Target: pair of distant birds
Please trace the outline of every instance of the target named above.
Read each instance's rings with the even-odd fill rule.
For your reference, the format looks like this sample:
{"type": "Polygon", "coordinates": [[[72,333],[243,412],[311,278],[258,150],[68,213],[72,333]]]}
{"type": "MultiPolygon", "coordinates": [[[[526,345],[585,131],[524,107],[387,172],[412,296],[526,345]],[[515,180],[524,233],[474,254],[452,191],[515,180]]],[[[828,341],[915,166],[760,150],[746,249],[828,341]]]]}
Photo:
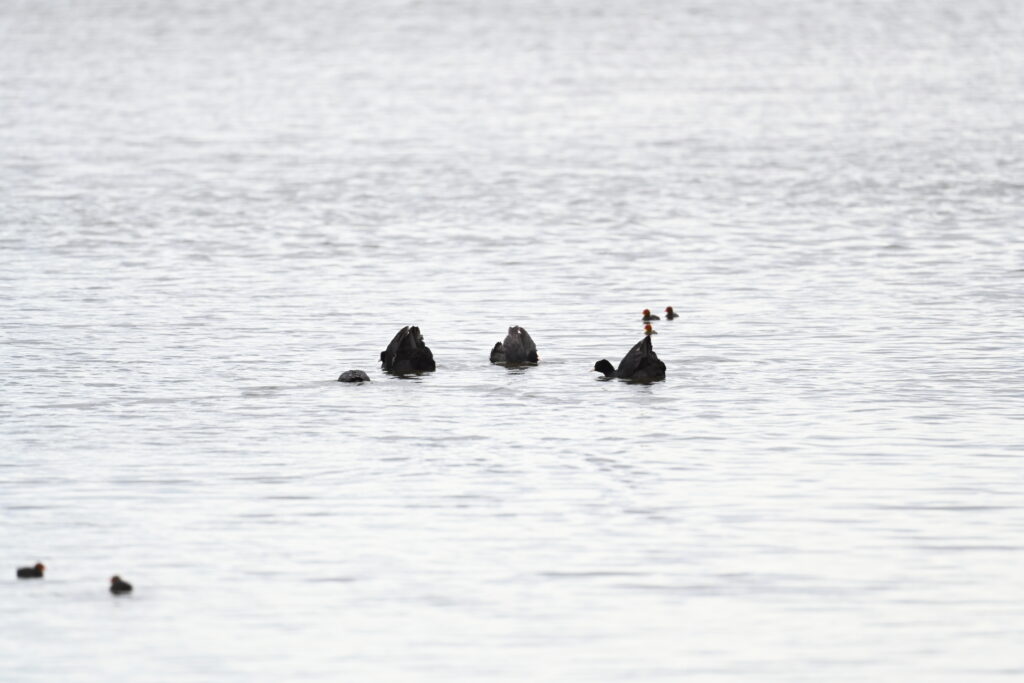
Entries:
{"type": "MultiPolygon", "coordinates": [[[[416,374],[435,371],[436,367],[431,350],[426,346],[419,328],[415,326],[405,326],[398,332],[380,356],[383,371],[398,375],[416,374]]],[[[657,381],[665,378],[665,365],[655,354],[649,335],[655,333],[648,324],[645,329],[645,338],[633,346],[620,362],[617,368],[605,359],[598,361],[592,370],[603,373],[605,378],[616,378],[639,382],[657,381]]],[[[490,363],[516,365],[536,364],[539,360],[536,345],[526,330],[518,325],[508,328],[508,333],[503,342],[496,342],[490,353],[490,363]]],[[[362,370],[349,370],[339,375],[338,382],[359,382],[370,381],[369,376],[362,370]]],[[[644,320],[660,320],[659,316],[652,316],[647,308],[643,310],[644,320]]],[[[668,320],[678,317],[669,306],[666,310],[668,320]]]]}
{"type": "MultiPolygon", "coordinates": [[[[642,320],[644,321],[661,320],[659,316],[651,314],[650,309],[644,309],[642,313],[642,320]]],[[[671,320],[680,316],[674,312],[672,306],[665,307],[666,319],[671,320]]]]}
{"type": "MultiPolygon", "coordinates": [[[[21,579],[36,578],[44,578],[45,565],[41,563],[37,563],[31,567],[22,567],[17,569],[17,578],[21,579]]],[[[116,595],[131,592],[133,588],[131,584],[123,580],[118,576],[114,575],[111,579],[110,592],[116,595]]]]}

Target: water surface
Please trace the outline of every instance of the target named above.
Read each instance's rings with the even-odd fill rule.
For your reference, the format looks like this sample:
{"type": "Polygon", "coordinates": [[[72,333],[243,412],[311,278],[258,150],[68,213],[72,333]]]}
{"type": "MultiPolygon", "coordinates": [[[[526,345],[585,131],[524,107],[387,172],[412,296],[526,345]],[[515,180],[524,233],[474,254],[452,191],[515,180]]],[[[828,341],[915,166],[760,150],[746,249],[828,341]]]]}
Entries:
{"type": "Polygon", "coordinates": [[[588,2],[120,2],[89,0],[0,6],[0,451],[0,557],[13,575],[0,583],[0,673],[5,680],[1012,681],[1024,676],[1021,483],[1024,134],[1024,9],[1012,2],[588,2]],[[640,310],[672,305],[683,317],[655,324],[667,381],[645,386],[599,381],[588,371],[600,357],[616,362],[641,335],[640,310]],[[419,324],[439,363],[434,375],[391,379],[375,370],[378,353],[404,324],[419,324]],[[541,365],[518,372],[487,364],[488,351],[511,324],[525,325],[540,347],[541,365]],[[41,560],[50,568],[43,582],[14,581],[14,567],[41,560]],[[133,597],[112,599],[105,583],[116,572],[137,585],[133,597]],[[370,371],[373,383],[356,387],[332,381],[349,367],[370,371]]]}

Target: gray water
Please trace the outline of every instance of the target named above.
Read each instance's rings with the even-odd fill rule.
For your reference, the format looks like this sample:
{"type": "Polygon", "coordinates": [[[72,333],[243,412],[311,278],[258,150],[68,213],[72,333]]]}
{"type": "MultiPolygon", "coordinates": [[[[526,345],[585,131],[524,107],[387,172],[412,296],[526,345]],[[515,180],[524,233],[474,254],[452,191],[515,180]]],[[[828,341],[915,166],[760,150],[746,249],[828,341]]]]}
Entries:
{"type": "Polygon", "coordinates": [[[132,2],[7,2],[0,5],[0,573],[0,678],[6,681],[309,680],[388,681],[1019,681],[1024,674],[1024,506],[1021,499],[1024,411],[1024,5],[1018,2],[714,1],[132,2]],[[654,324],[668,379],[649,386],[599,380],[589,370],[600,357],[616,362],[641,336],[640,310],[673,305],[683,317],[654,324]],[[395,332],[405,324],[419,324],[438,362],[437,373],[407,380],[381,375],[375,360],[395,332]],[[518,371],[487,364],[488,351],[511,324],[525,325],[539,345],[541,365],[518,371]],[[44,581],[15,581],[14,567],[43,560],[49,568],[44,581]],[[131,597],[112,598],[105,587],[116,572],[137,586],[131,597]],[[357,387],[332,381],[347,368],[368,370],[374,382],[357,387]]]}

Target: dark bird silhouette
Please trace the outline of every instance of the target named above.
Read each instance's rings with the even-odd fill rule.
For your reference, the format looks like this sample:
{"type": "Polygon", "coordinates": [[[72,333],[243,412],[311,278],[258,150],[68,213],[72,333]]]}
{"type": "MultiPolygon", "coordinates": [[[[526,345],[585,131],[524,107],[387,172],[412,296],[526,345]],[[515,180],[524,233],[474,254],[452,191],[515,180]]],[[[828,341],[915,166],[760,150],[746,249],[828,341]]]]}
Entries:
{"type": "Polygon", "coordinates": [[[17,569],[17,578],[44,578],[45,565],[41,563],[37,563],[31,567],[23,567],[17,569]]]}
{"type": "Polygon", "coordinates": [[[490,352],[490,363],[496,363],[515,364],[538,363],[538,356],[535,343],[525,329],[518,326],[508,327],[508,333],[503,342],[497,342],[490,352]]]}
{"type": "Polygon", "coordinates": [[[660,317],[652,314],[649,309],[644,309],[642,313],[642,320],[645,321],[660,320],[660,317]]]}
{"type": "Polygon", "coordinates": [[[602,359],[596,363],[593,370],[603,373],[606,378],[618,378],[642,382],[647,382],[665,379],[666,368],[663,362],[659,359],[654,351],[650,337],[646,336],[633,346],[620,362],[617,371],[608,360],[602,359]]]}
{"type": "Polygon", "coordinates": [[[118,576],[114,575],[111,579],[110,592],[116,595],[130,592],[134,589],[131,584],[123,580],[118,576]]]}
{"type": "Polygon", "coordinates": [[[394,374],[405,374],[435,371],[436,367],[432,353],[425,343],[418,327],[414,326],[407,326],[398,332],[389,344],[386,350],[381,352],[380,359],[384,371],[394,374]]]}
{"type": "Polygon", "coordinates": [[[368,375],[363,370],[349,370],[342,373],[336,381],[350,383],[358,383],[371,381],[368,375]]]}
{"type": "Polygon", "coordinates": [[[674,312],[672,306],[668,306],[665,310],[666,315],[666,319],[671,320],[680,316],[674,312]]]}

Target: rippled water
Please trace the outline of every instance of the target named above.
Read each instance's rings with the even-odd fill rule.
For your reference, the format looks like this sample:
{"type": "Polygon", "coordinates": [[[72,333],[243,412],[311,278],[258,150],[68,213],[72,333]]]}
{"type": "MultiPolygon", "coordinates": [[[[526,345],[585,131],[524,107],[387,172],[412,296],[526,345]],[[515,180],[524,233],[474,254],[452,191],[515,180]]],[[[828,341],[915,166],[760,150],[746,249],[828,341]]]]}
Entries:
{"type": "Polygon", "coordinates": [[[0,584],[0,678],[7,680],[548,680],[1011,681],[1024,677],[1022,454],[1024,293],[1024,5],[1012,2],[810,2],[633,0],[629,2],[79,2],[0,4],[0,385],[0,557],[12,576],[0,584]],[[598,381],[588,370],[603,356],[615,362],[640,336],[639,310],[672,305],[683,317],[655,324],[668,379],[650,386],[598,381]],[[439,363],[436,374],[405,380],[383,377],[374,361],[404,324],[419,324],[439,363]],[[488,350],[515,323],[537,339],[543,363],[518,372],[487,364],[488,350]],[[45,581],[14,581],[14,567],[42,559],[49,567],[45,581]],[[365,368],[375,381],[358,387],[332,381],[345,368],[365,368]],[[114,599],[105,590],[113,572],[136,584],[134,596],[114,599]]]}

